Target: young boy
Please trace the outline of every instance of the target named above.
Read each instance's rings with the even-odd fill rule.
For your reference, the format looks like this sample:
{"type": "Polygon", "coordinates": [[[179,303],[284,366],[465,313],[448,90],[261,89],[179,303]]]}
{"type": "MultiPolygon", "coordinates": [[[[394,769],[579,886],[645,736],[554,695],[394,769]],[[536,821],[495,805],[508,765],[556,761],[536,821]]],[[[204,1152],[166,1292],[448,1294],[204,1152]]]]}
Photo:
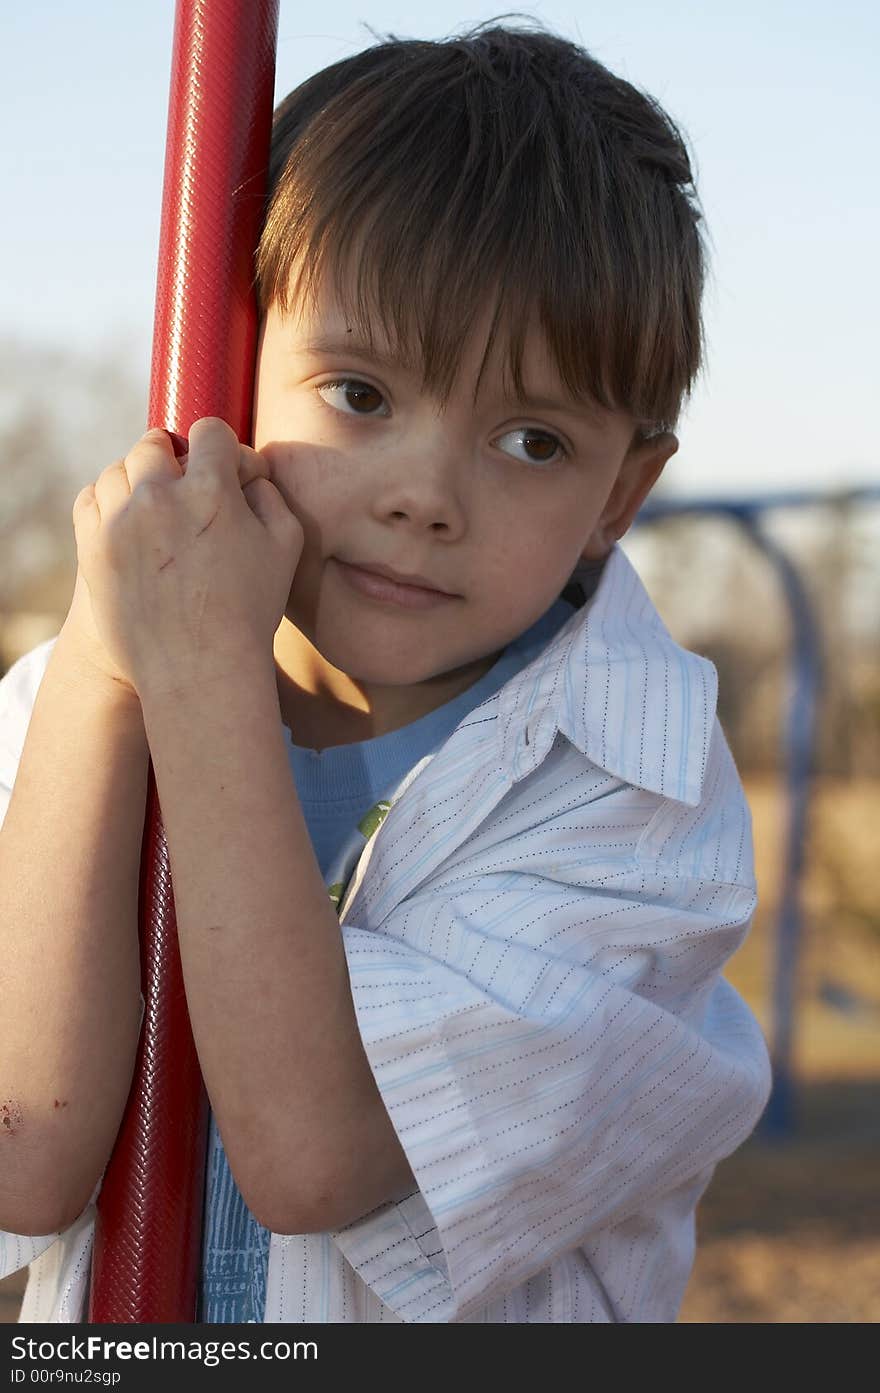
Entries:
{"type": "Polygon", "coordinates": [[[0,916],[5,984],[0,1065],[0,1276],[31,1263],[21,1320],[83,1321],[96,1199],[128,1095],[142,1014],[137,947],[137,878],[149,756],[153,762],[169,850],[189,1011],[212,1112],[199,1321],[589,1322],[674,1320],[693,1260],[695,1207],[716,1165],[750,1134],[768,1097],[767,1049],[750,1012],[719,974],[744,937],[756,904],[749,811],[717,717],[714,667],[673,643],[618,542],[677,446],[673,428],[700,361],[703,256],[686,150],[660,107],[560,37],[493,25],[445,42],[387,41],[315,75],[275,114],[271,202],[257,264],[263,315],[252,450],[217,419],[196,422],[180,463],[163,431],[152,431],[75,500],[79,570],[70,612],[58,637],[27,655],[0,682],[0,916]]]}

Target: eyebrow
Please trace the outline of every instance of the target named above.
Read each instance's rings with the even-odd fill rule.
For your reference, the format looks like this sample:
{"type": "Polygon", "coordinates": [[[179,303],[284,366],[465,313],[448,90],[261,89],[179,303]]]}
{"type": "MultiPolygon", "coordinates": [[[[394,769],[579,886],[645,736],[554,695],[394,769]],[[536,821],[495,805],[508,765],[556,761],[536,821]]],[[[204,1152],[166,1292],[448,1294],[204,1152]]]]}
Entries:
{"type": "MultiPolygon", "coordinates": [[[[330,336],[322,336],[309,340],[305,348],[311,353],[322,353],[332,356],[349,356],[360,359],[367,363],[374,362],[386,368],[414,371],[414,365],[399,355],[374,349],[358,341],[330,336]]],[[[534,410],[551,410],[571,415],[594,414],[595,410],[589,401],[581,402],[575,399],[525,395],[519,398],[510,393],[505,399],[508,403],[534,410]]]]}
{"type": "Polygon", "coordinates": [[[324,336],[312,339],[306,345],[307,351],[337,356],[350,355],[368,361],[374,361],[386,367],[397,368],[407,368],[411,366],[400,356],[374,349],[358,341],[324,336]]]}

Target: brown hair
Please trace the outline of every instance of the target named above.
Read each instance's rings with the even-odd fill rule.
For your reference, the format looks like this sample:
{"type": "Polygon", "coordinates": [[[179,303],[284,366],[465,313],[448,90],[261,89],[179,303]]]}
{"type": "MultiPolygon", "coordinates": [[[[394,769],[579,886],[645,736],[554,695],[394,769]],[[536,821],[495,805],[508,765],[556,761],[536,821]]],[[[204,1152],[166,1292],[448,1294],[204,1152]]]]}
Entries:
{"type": "Polygon", "coordinates": [[[539,28],[505,28],[490,20],[457,37],[431,41],[393,37],[324,69],[296,88],[277,108],[274,119],[267,219],[257,257],[257,288],[262,311],[275,301],[285,313],[320,284],[329,265],[344,314],[372,344],[372,320],[379,319],[390,345],[408,362],[421,361],[423,387],[445,403],[457,377],[459,352],[478,310],[494,296],[494,314],[479,378],[498,333],[508,342],[507,368],[518,395],[523,395],[522,356],[529,315],[536,310],[563,385],[575,399],[632,413],[643,436],[674,427],[700,365],[703,331],[700,307],[705,271],[699,214],[688,155],[680,132],[656,101],[608,71],[581,47],[539,28]]]}

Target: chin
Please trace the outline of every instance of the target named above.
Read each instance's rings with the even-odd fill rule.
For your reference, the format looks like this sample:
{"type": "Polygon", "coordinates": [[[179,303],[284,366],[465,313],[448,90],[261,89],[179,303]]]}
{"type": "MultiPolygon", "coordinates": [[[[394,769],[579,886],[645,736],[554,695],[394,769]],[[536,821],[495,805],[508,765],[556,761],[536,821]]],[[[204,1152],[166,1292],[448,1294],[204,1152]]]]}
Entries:
{"type": "Polygon", "coordinates": [[[375,648],[353,644],[334,644],[320,645],[319,650],[325,660],[354,681],[365,686],[407,688],[427,683],[434,679],[440,679],[468,665],[468,660],[445,659],[441,654],[431,655],[417,639],[414,648],[409,645],[392,653],[377,654],[375,648]]]}
{"type": "Polygon", "coordinates": [[[360,660],[352,656],[348,661],[342,659],[334,664],[352,680],[366,687],[408,688],[422,684],[442,675],[445,669],[437,669],[426,665],[424,661],[398,662],[364,657],[360,660]]]}

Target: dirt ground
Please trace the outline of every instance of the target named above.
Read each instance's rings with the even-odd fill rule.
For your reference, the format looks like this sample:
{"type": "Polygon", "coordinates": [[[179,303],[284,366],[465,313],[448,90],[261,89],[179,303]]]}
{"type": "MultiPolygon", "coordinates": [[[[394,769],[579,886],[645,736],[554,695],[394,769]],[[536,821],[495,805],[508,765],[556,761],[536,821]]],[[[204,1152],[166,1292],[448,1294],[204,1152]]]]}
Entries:
{"type": "MultiPolygon", "coordinates": [[[[823,782],[815,791],[803,894],[803,928],[798,960],[798,1003],[793,1051],[792,1125],[790,1135],[770,1139],[759,1130],[738,1152],[720,1164],[698,1211],[698,1255],[680,1315],[681,1323],[872,1323],[880,1317],[880,906],[876,830],[880,808],[880,785],[823,782]]],[[[725,973],[750,1003],[771,1040],[774,922],[785,829],[785,801],[777,781],[745,780],[753,817],[760,904],[749,940],[725,973]]],[[[24,1273],[0,1282],[0,1322],[16,1320],[24,1284],[24,1273]]]]}
{"type": "MultiPolygon", "coordinates": [[[[738,1152],[720,1164],[699,1208],[697,1259],[679,1319],[685,1323],[873,1322],[880,1318],[880,874],[877,867],[877,824],[880,811],[880,785],[825,782],[815,788],[802,901],[803,917],[793,1054],[792,1135],[771,1140],[760,1129],[738,1152]]],[[[776,781],[745,781],[753,818],[760,904],[749,940],[725,973],[751,1004],[771,1041],[773,1034],[770,1004],[774,966],[774,921],[785,828],[785,803],[776,781]]]]}
{"type": "Polygon", "coordinates": [[[880,1318],[880,1187],[877,1180],[880,1151],[880,1081],[830,1081],[803,1086],[798,1093],[798,1132],[793,1140],[771,1142],[755,1137],[719,1167],[698,1211],[698,1256],[679,1318],[684,1323],[872,1322],[880,1318]]]}

